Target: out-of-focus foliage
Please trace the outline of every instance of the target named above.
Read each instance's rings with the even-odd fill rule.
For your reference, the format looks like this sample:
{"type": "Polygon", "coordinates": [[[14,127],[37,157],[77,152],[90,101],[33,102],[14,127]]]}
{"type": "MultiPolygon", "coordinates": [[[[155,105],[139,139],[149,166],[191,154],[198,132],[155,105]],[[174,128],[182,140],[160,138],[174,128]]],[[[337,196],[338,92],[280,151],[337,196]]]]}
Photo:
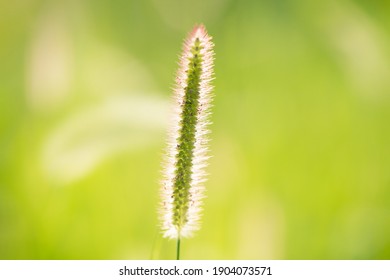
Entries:
{"type": "Polygon", "coordinates": [[[390,2],[361,0],[300,1],[286,0],[235,1],[231,0],[195,1],[166,0],[134,1],[125,0],[67,1],[0,1],[0,259],[130,259],[173,258],[175,242],[161,239],[157,223],[158,194],[162,154],[165,144],[169,101],[182,40],[195,23],[204,23],[215,41],[216,72],[210,167],[202,228],[195,237],[182,242],[182,258],[187,259],[390,259],[390,28],[390,2]]]}

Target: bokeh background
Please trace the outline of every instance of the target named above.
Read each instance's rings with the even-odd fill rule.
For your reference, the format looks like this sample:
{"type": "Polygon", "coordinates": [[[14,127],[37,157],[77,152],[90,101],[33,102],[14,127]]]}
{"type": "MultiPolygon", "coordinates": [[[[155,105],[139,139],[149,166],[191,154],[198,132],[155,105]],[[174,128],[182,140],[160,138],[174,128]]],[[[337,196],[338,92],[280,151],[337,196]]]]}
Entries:
{"type": "Polygon", "coordinates": [[[169,259],[175,257],[175,242],[162,239],[159,234],[157,211],[162,152],[165,146],[169,102],[182,41],[196,23],[204,23],[215,41],[216,63],[215,97],[211,141],[212,158],[210,162],[202,229],[191,239],[182,241],[182,258],[187,259],[390,259],[390,1],[332,0],[325,1],[299,0],[204,0],[200,1],[164,0],[137,1],[133,0],[73,0],[61,1],[22,0],[0,2],[0,259],[169,259]]]}

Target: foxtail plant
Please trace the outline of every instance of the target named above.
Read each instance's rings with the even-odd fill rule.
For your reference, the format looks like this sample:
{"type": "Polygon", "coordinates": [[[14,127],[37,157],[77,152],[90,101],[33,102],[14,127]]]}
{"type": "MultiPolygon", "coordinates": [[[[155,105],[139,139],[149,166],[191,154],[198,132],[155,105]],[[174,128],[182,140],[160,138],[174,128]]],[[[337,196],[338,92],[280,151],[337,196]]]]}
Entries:
{"type": "Polygon", "coordinates": [[[174,115],[170,132],[164,170],[164,177],[161,188],[162,190],[161,217],[163,236],[173,239],[177,239],[177,259],[179,259],[180,251],[180,237],[190,237],[194,231],[198,229],[204,188],[203,184],[206,180],[204,168],[207,164],[208,155],[207,138],[211,103],[212,99],[212,87],[210,83],[213,78],[213,43],[204,26],[200,25],[194,28],[185,41],[181,58],[179,63],[180,67],[177,74],[176,85],[174,92],[174,115]]]}

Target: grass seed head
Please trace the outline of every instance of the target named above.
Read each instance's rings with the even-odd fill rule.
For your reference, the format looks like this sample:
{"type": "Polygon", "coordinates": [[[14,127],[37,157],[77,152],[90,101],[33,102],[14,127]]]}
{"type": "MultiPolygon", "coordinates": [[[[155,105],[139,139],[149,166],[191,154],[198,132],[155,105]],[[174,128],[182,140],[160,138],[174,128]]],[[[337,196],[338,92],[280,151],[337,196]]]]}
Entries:
{"type": "Polygon", "coordinates": [[[213,44],[203,25],[197,25],[189,34],[184,43],[182,55],[180,59],[174,92],[174,106],[172,124],[168,142],[165,166],[163,171],[161,212],[160,213],[164,237],[172,238],[189,237],[199,226],[201,208],[204,195],[204,183],[206,179],[205,167],[207,166],[208,152],[209,117],[212,98],[212,87],[210,83],[213,78],[213,44]]]}

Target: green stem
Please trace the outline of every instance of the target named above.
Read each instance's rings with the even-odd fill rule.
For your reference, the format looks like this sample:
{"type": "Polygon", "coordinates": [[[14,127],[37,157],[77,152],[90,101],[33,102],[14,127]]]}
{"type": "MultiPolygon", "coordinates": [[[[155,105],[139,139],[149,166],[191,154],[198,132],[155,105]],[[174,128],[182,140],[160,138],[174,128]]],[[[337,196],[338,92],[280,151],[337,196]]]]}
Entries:
{"type": "Polygon", "coordinates": [[[176,254],[177,252],[176,256],[176,260],[180,260],[180,235],[177,240],[177,251],[176,254]]]}

